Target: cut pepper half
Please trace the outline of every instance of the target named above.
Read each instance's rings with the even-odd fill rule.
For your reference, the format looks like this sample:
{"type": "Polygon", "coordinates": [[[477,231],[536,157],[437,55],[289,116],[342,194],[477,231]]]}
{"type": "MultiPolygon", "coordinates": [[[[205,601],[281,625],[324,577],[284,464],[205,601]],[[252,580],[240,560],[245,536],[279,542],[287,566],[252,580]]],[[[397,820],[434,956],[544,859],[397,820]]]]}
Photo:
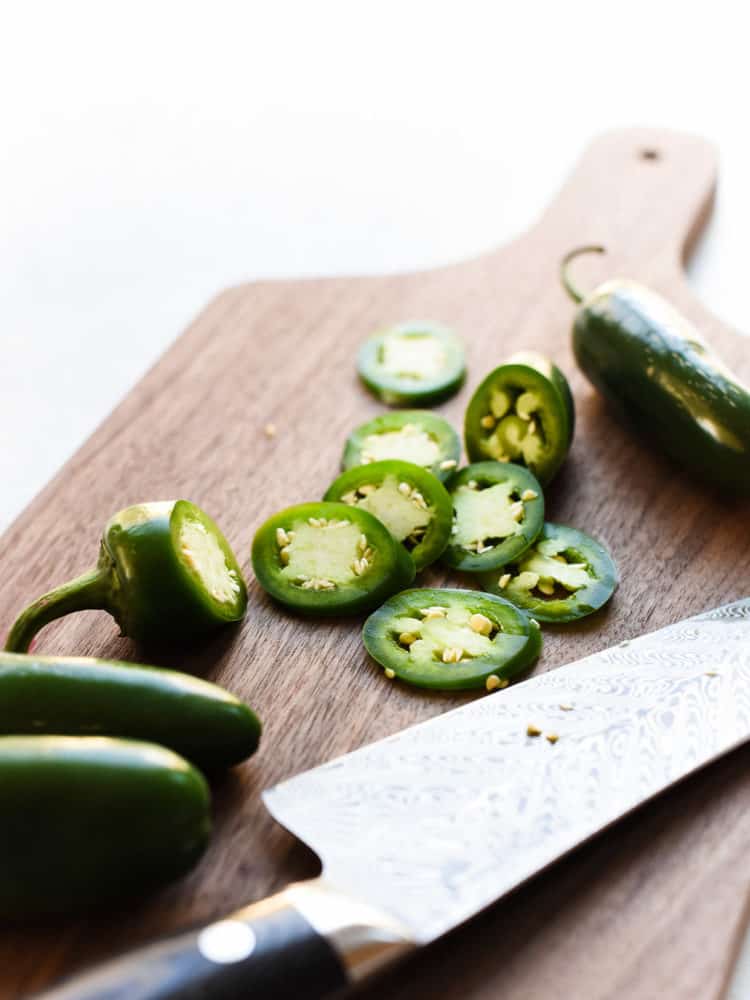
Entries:
{"type": "Polygon", "coordinates": [[[154,643],[189,641],[226,623],[240,621],[246,612],[247,594],[241,570],[226,539],[211,518],[188,500],[141,503],[127,508],[114,515],[104,528],[98,563],[94,569],[42,596],[22,612],[14,625],[5,646],[8,651],[24,652],[37,632],[48,623],[71,612],[89,609],[104,609],[114,616],[123,634],[140,641],[154,643]]]}
{"type": "Polygon", "coordinates": [[[482,573],[479,579],[484,589],[509,600],[541,622],[562,623],[573,621],[591,614],[601,608],[611,597],[618,583],[618,572],[612,557],[602,545],[586,534],[570,527],[546,523],[538,539],[520,558],[503,567],[500,572],[482,573]]]}
{"type": "Polygon", "coordinates": [[[461,448],[460,439],[449,423],[442,418],[426,410],[402,410],[381,415],[363,424],[354,431],[347,440],[342,459],[342,466],[344,470],[371,463],[392,459],[413,463],[430,471],[442,481],[448,479],[455,471],[459,463],[461,448]]]}
{"type": "Polygon", "coordinates": [[[359,375],[364,384],[387,405],[430,404],[446,398],[458,390],[465,376],[465,357],[462,343],[452,331],[433,323],[410,322],[394,326],[373,335],[360,348],[357,365],[359,375]]]}
{"type": "Polygon", "coordinates": [[[445,487],[429,472],[414,464],[395,460],[377,462],[349,470],[338,477],[330,486],[324,497],[325,501],[340,501],[367,511],[379,519],[410,554],[418,571],[435,561],[446,547],[451,533],[453,505],[445,487]]]}
{"type": "Polygon", "coordinates": [[[396,541],[386,527],[370,513],[355,506],[334,502],[297,504],[274,515],[257,530],[252,547],[253,568],[260,585],[280,603],[305,613],[324,616],[352,614],[370,609],[413,581],[415,573],[414,563],[404,547],[396,541]]]}
{"type": "Polygon", "coordinates": [[[447,484],[454,506],[454,514],[451,538],[441,560],[453,568],[474,572],[498,568],[516,558],[531,545],[541,530],[544,522],[544,499],[540,484],[527,469],[511,463],[479,462],[468,466],[458,472],[447,484]]]}
{"type": "Polygon", "coordinates": [[[465,415],[464,432],[467,453],[471,461],[494,460],[525,465],[544,485],[551,480],[564,460],[572,441],[574,426],[574,409],[572,396],[567,381],[561,371],[548,359],[534,353],[522,353],[514,356],[487,376],[472,396],[465,415]]]}
{"type": "Polygon", "coordinates": [[[539,655],[542,643],[539,625],[508,601],[470,590],[430,589],[410,589],[394,596],[368,618],[363,629],[363,640],[368,653],[385,668],[388,677],[394,676],[419,687],[447,690],[485,687],[490,690],[507,686],[509,680],[528,668],[539,655]]]}

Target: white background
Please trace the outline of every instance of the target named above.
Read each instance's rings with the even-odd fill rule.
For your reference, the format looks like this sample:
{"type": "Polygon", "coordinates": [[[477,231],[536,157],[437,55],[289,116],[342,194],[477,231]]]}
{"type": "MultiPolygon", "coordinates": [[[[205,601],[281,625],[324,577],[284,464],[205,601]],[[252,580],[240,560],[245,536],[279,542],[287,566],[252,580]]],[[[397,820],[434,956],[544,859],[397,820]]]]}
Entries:
{"type": "Polygon", "coordinates": [[[0,2],[0,529],[7,525],[210,297],[225,284],[261,276],[386,271],[430,267],[490,248],[522,230],[542,211],[592,133],[617,126],[651,125],[698,131],[715,140],[723,156],[718,210],[691,266],[691,279],[709,305],[732,324],[750,331],[747,231],[750,214],[747,30],[740,3],[629,3],[373,2],[135,2],[0,2]]]}

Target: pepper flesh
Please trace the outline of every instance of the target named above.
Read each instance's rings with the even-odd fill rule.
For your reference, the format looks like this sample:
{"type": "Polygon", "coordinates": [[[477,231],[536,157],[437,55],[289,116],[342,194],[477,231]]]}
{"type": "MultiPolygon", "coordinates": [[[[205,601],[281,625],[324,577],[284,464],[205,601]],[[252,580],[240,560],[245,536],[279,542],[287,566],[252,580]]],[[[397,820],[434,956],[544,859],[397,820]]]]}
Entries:
{"type": "Polygon", "coordinates": [[[123,634],[142,642],[186,641],[244,617],[248,599],[245,584],[234,554],[215,523],[195,505],[183,500],[137,504],[116,514],[105,526],[96,568],[40,597],[22,612],[8,635],[5,650],[25,653],[35,635],[51,621],[76,611],[92,609],[108,611],[116,620],[123,634]]]}

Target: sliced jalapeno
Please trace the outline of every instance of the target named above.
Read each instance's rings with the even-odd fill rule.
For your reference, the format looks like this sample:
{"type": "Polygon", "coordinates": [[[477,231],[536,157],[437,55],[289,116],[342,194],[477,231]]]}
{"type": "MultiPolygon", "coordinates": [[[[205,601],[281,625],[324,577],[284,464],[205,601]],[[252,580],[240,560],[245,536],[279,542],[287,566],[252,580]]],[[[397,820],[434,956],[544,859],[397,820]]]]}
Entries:
{"type": "Polygon", "coordinates": [[[465,357],[462,343],[452,331],[432,323],[411,322],[394,326],[373,335],[360,348],[357,365],[360,379],[376,396],[389,405],[425,404],[434,403],[455,393],[465,378],[465,357]]]}
{"type": "Polygon", "coordinates": [[[343,615],[368,610],[413,581],[415,573],[414,563],[403,546],[396,541],[386,527],[369,512],[343,503],[320,502],[301,504],[285,509],[269,518],[257,531],[252,546],[253,567],[260,585],[279,602],[302,612],[317,615],[343,615]]]}
{"type": "Polygon", "coordinates": [[[527,469],[511,463],[481,462],[464,467],[446,484],[455,506],[451,539],[442,557],[443,562],[454,568],[476,572],[500,567],[517,557],[530,546],[541,530],[544,522],[544,497],[539,483],[527,469]]]}
{"type": "Polygon", "coordinates": [[[489,459],[525,465],[544,485],[551,480],[564,460],[572,441],[574,425],[574,409],[572,396],[565,376],[552,362],[540,355],[526,352],[517,354],[488,375],[474,393],[466,412],[464,429],[467,454],[472,462],[489,459]]]}
{"type": "Polygon", "coordinates": [[[339,501],[369,512],[381,521],[410,554],[418,571],[435,561],[445,549],[451,532],[453,505],[445,487],[429,472],[414,464],[395,460],[377,462],[346,471],[332,483],[324,497],[325,501],[339,501]]]}
{"type": "Polygon", "coordinates": [[[508,599],[541,622],[564,623],[584,617],[598,610],[610,599],[618,583],[618,572],[613,560],[602,545],[584,533],[569,527],[546,523],[539,537],[520,558],[503,567],[501,572],[482,573],[479,578],[484,589],[508,599]]]}
{"type": "Polygon", "coordinates": [[[117,513],[105,526],[96,568],[46,594],[22,612],[7,638],[6,651],[25,652],[35,634],[49,622],[75,611],[90,609],[105,609],[115,618],[123,634],[142,642],[186,641],[228,623],[241,620],[246,612],[247,598],[245,583],[231,548],[215,523],[193,503],[183,500],[138,504],[117,513]]]}
{"type": "Polygon", "coordinates": [[[369,654],[385,668],[388,677],[396,676],[415,686],[447,690],[485,687],[488,691],[507,686],[509,680],[531,665],[539,654],[542,643],[539,625],[508,601],[468,590],[430,589],[410,589],[392,597],[368,618],[363,629],[363,642],[369,654]]]}
{"type": "Polygon", "coordinates": [[[392,459],[413,463],[429,470],[442,481],[448,479],[458,467],[461,450],[460,439],[449,423],[442,418],[426,410],[402,410],[381,415],[357,428],[347,440],[342,459],[342,469],[348,469],[374,462],[392,459]]]}

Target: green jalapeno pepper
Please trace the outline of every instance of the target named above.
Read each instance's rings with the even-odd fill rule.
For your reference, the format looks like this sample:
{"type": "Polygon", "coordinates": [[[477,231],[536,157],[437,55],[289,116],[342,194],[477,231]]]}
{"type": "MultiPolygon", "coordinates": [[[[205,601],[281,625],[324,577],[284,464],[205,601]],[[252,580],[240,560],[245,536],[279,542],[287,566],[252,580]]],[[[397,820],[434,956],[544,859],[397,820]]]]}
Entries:
{"type": "Polygon", "coordinates": [[[364,645],[371,656],[384,667],[388,678],[396,677],[415,686],[445,690],[485,687],[489,691],[507,686],[509,680],[529,667],[539,655],[542,643],[539,626],[523,612],[507,601],[475,591],[443,589],[411,589],[392,597],[368,618],[363,629],[364,645]]]}
{"type": "Polygon", "coordinates": [[[252,755],[258,746],[262,726],[251,708],[220,687],[176,671],[89,658],[50,657],[0,652],[0,735],[96,735],[141,740],[164,745],[205,770],[230,767],[252,755]]]}
{"type": "Polygon", "coordinates": [[[433,323],[417,323],[411,322],[398,325],[374,334],[363,345],[359,351],[357,365],[360,379],[376,396],[388,405],[432,404],[453,395],[463,382],[465,375],[465,357],[462,343],[452,331],[433,323]]]}
{"type": "Polygon", "coordinates": [[[607,398],[622,419],[684,469],[708,483],[737,494],[750,495],[750,390],[729,372],[690,323],[671,304],[646,287],[623,278],[607,281],[584,298],[567,276],[568,265],[576,256],[588,252],[604,252],[602,247],[583,247],[568,254],[562,262],[561,275],[564,286],[573,300],[580,304],[573,327],[573,348],[580,368],[596,388],[607,398]]]}
{"type": "Polygon", "coordinates": [[[228,623],[241,620],[246,612],[247,596],[244,580],[232,550],[214,522],[203,511],[186,500],[137,504],[118,513],[105,526],[96,568],[46,594],[25,609],[14,624],[6,642],[6,651],[26,652],[34,635],[49,622],[73,612],[89,609],[106,610],[115,618],[123,634],[139,641],[160,642],[191,639],[228,623]]]}
{"type": "Polygon", "coordinates": [[[252,563],[258,582],[270,595],[281,603],[303,613],[322,616],[355,614],[373,607],[395,592],[409,585],[415,577],[414,562],[406,550],[377,518],[359,507],[335,502],[297,504],[274,515],[257,530],[252,547],[252,563]]]}
{"type": "Polygon", "coordinates": [[[359,426],[348,438],[342,459],[342,468],[345,470],[374,462],[393,459],[412,463],[425,468],[442,481],[448,479],[458,467],[461,450],[460,439],[449,423],[439,416],[424,410],[402,410],[381,415],[359,426]]]}
{"type": "Polygon", "coordinates": [[[466,412],[464,430],[467,453],[471,461],[492,460],[515,463],[526,466],[542,484],[548,483],[560,467],[571,445],[574,427],[574,406],[569,386],[563,374],[551,361],[536,353],[524,352],[515,355],[487,376],[472,396],[466,412]]]}
{"type": "Polygon", "coordinates": [[[474,572],[497,568],[517,557],[530,546],[541,530],[544,522],[544,500],[542,490],[537,480],[526,468],[511,463],[481,462],[467,466],[454,475],[447,485],[454,507],[454,519],[450,541],[442,556],[442,562],[454,568],[474,572]]]}
{"type": "Polygon", "coordinates": [[[618,583],[618,572],[612,558],[602,545],[584,533],[569,527],[545,523],[542,532],[531,547],[499,571],[480,574],[479,579],[484,590],[506,598],[541,622],[562,623],[577,620],[598,610],[610,599],[618,583]]]}
{"type": "Polygon", "coordinates": [[[0,855],[6,860],[0,867],[0,917],[12,921],[75,913],[158,888],[187,872],[204,852],[210,833],[210,794],[204,777],[180,756],[155,744],[97,737],[34,736],[4,736],[0,738],[0,855]]]}
{"type": "Polygon", "coordinates": [[[324,497],[325,501],[340,501],[371,513],[385,525],[397,541],[402,543],[411,556],[418,572],[436,560],[446,547],[451,533],[453,507],[451,499],[442,483],[429,472],[414,464],[395,460],[377,462],[354,468],[343,473],[331,484],[324,497]]]}

